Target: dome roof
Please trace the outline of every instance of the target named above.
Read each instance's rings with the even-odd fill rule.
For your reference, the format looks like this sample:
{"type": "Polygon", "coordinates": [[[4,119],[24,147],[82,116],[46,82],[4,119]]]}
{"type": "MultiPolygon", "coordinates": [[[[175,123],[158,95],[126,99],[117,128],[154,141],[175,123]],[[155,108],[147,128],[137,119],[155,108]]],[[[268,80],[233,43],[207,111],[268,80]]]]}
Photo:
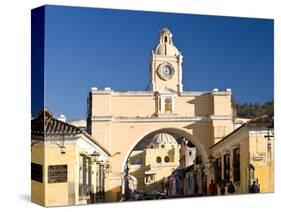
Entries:
{"type": "Polygon", "coordinates": [[[164,27],[161,31],[161,34],[168,33],[166,34],[171,34],[170,30],[168,28],[164,27]]]}
{"type": "Polygon", "coordinates": [[[179,53],[178,49],[174,46],[173,46],[168,43],[162,43],[158,44],[158,45],[155,50],[155,54],[162,55],[166,55],[175,56],[179,55],[179,53]]]}
{"type": "Polygon", "coordinates": [[[159,133],[155,135],[154,135],[151,141],[152,144],[166,144],[177,145],[177,142],[175,138],[171,135],[167,133],[159,133]]]}
{"type": "Polygon", "coordinates": [[[173,45],[172,36],[173,36],[171,32],[167,28],[163,28],[160,33],[160,38],[159,43],[155,49],[155,54],[162,55],[176,56],[180,54],[180,53],[177,48],[173,45]]]}

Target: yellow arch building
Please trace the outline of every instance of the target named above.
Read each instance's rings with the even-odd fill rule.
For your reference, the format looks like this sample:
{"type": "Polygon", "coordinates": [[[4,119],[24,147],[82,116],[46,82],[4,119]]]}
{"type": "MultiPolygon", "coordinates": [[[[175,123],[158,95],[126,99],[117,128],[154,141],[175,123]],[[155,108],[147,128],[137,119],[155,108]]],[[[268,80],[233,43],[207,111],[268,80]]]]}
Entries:
{"type": "Polygon", "coordinates": [[[105,185],[106,195],[106,201],[119,201],[122,196],[122,183],[124,175],[124,170],[130,154],[138,142],[147,135],[155,133],[171,133],[186,138],[194,144],[201,155],[204,163],[208,163],[209,148],[229,133],[233,131],[235,127],[235,111],[233,102],[231,89],[220,91],[214,88],[212,91],[200,92],[184,91],[182,81],[184,70],[182,70],[183,56],[173,43],[172,34],[167,28],[163,28],[160,33],[158,46],[152,50],[149,73],[150,77],[150,89],[147,91],[133,91],[121,92],[115,91],[108,87],[101,90],[94,87],[90,91],[88,99],[88,115],[87,126],[89,133],[95,137],[112,155],[110,158],[111,169],[106,175],[106,181],[105,185]]]}

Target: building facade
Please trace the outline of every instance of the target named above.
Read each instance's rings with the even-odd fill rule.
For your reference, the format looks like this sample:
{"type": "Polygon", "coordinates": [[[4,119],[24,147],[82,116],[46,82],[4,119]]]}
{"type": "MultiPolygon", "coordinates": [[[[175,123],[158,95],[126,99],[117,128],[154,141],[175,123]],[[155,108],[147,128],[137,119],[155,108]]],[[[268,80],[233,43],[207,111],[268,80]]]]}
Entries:
{"type": "Polygon", "coordinates": [[[108,151],[103,148],[94,138],[80,129],[63,121],[57,119],[46,109],[39,114],[32,121],[31,127],[32,131],[31,156],[31,201],[47,207],[51,206],[74,205],[100,202],[104,202],[104,185],[105,173],[107,170],[107,162],[110,155],[108,151]]]}
{"type": "Polygon", "coordinates": [[[170,175],[179,165],[179,153],[180,145],[173,136],[167,133],[159,133],[154,135],[147,146],[143,150],[139,150],[133,151],[129,158],[128,165],[129,171],[129,175],[134,176],[137,180],[137,187],[136,191],[140,194],[151,195],[162,192],[162,183],[165,177],[170,175]]]}
{"type": "Polygon", "coordinates": [[[212,171],[215,183],[219,186],[222,180],[227,184],[232,181],[238,194],[250,193],[250,187],[253,183],[255,181],[259,188],[259,192],[265,193],[274,191],[274,144],[273,115],[265,115],[248,121],[210,148],[213,159],[213,171],[212,171]]]}
{"type": "Polygon", "coordinates": [[[185,139],[183,139],[180,146],[179,156],[180,160],[179,159],[180,164],[172,173],[171,175],[166,177],[164,181],[164,192],[167,197],[190,196],[197,196],[206,194],[206,183],[207,177],[204,172],[205,168],[204,167],[205,164],[202,164],[201,155],[196,153],[196,147],[190,142],[185,139]]]}
{"type": "MultiPolygon", "coordinates": [[[[173,43],[173,34],[166,28],[160,31],[159,42],[151,55],[149,77],[150,75],[150,89],[147,91],[133,91],[121,92],[115,91],[108,87],[101,91],[95,87],[90,90],[88,101],[88,109],[87,130],[92,135],[107,149],[116,156],[109,158],[112,168],[106,179],[106,197],[107,201],[119,201],[122,196],[122,180],[128,161],[129,156],[134,148],[145,136],[158,133],[168,133],[183,137],[194,144],[204,163],[208,163],[209,148],[229,133],[234,130],[235,124],[234,116],[235,112],[231,90],[229,89],[222,91],[215,89],[211,91],[201,92],[184,91],[183,87],[182,78],[185,72],[182,68],[183,56],[173,43]]],[[[120,83],[126,83],[126,79],[121,79],[120,83]]]]}

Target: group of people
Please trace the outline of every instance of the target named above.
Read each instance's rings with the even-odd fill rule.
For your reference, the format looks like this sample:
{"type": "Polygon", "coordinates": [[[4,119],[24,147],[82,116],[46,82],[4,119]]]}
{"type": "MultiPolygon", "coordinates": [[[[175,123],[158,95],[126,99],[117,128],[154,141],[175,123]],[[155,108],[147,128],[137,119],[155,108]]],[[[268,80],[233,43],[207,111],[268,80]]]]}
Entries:
{"type": "MultiPolygon", "coordinates": [[[[226,189],[227,188],[227,193],[230,194],[234,194],[236,191],[232,181],[231,180],[227,187],[227,184],[222,180],[219,186],[220,190],[220,195],[225,195],[226,189]]],[[[209,183],[208,194],[212,196],[218,195],[218,191],[217,186],[212,179],[210,185],[209,183]]],[[[259,188],[255,181],[252,182],[254,183],[250,186],[249,191],[249,193],[259,193],[259,188]]]]}
{"type": "MultiPolygon", "coordinates": [[[[226,186],[227,188],[227,192],[230,194],[236,193],[234,192],[236,191],[234,186],[231,180],[229,184],[227,187],[226,184],[222,179],[222,183],[221,181],[219,188],[220,186],[220,193],[221,195],[225,195],[226,190],[226,186]]],[[[209,183],[209,187],[208,191],[209,195],[213,196],[218,194],[217,186],[212,179],[210,185],[209,183]]]]}

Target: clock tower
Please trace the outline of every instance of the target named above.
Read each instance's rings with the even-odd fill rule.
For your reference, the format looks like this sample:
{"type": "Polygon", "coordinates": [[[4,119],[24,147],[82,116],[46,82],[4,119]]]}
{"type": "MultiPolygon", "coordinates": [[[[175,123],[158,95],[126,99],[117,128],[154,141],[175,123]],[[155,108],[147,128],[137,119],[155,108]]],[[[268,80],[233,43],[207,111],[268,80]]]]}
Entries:
{"type": "Polygon", "coordinates": [[[156,48],[152,51],[151,62],[151,90],[160,92],[166,90],[174,91],[178,93],[183,91],[182,78],[182,67],[183,57],[176,47],[174,45],[172,39],[172,34],[167,28],[163,28],[160,33],[160,38],[159,43],[156,48]]]}

